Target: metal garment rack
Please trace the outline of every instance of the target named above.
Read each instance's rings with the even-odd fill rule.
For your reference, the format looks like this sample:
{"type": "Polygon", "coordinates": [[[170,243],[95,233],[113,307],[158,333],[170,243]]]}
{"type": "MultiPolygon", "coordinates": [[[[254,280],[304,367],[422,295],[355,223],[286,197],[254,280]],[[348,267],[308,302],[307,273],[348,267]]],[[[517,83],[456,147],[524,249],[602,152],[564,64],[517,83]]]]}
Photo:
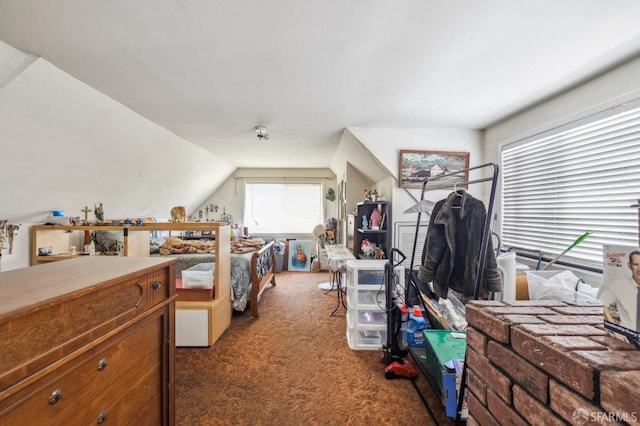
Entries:
{"type": "MultiPolygon", "coordinates": [[[[470,180],[465,180],[457,183],[456,186],[465,186],[485,182],[491,182],[491,186],[487,208],[487,213],[483,232],[479,258],[478,271],[474,288],[474,301],[479,298],[481,285],[483,277],[489,241],[491,237],[491,229],[490,231],[499,172],[499,167],[494,163],[488,163],[464,169],[455,172],[443,174],[428,178],[423,182],[420,201],[421,205],[424,198],[425,192],[442,189],[449,189],[453,186],[449,183],[438,184],[438,181],[458,175],[466,176],[466,173],[475,170],[489,170],[491,176],[470,180]]],[[[415,256],[422,212],[419,210],[416,224],[416,228],[409,272],[408,274],[407,285],[412,285],[419,295],[419,289],[417,283],[413,280],[417,280],[413,269],[416,261],[415,256]]],[[[457,425],[460,420],[466,386],[467,364],[465,359],[458,398],[456,421],[457,425]]],[[[428,248],[424,247],[423,253],[428,248]]],[[[407,295],[408,288],[404,291],[407,295]]]]}

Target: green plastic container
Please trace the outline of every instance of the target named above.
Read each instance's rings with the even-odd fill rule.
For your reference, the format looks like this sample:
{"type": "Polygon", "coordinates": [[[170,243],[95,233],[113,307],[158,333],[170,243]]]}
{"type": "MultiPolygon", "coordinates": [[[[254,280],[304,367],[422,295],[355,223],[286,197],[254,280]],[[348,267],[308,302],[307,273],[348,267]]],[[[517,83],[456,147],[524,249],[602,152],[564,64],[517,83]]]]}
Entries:
{"type": "Polygon", "coordinates": [[[423,331],[425,337],[426,361],[427,368],[441,391],[444,389],[443,382],[443,373],[445,369],[444,364],[448,361],[454,359],[464,359],[466,351],[466,331],[431,329],[427,329],[423,331]],[[456,335],[464,335],[465,338],[453,337],[456,335]]]}

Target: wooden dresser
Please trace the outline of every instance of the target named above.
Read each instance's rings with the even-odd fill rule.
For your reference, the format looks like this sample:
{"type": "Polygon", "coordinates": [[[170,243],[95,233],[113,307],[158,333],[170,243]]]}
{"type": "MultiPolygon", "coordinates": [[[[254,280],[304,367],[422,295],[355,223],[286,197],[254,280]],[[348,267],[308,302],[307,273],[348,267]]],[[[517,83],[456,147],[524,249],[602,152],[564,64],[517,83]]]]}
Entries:
{"type": "Polygon", "coordinates": [[[0,407],[0,424],[70,425],[75,424],[129,424],[174,425],[175,419],[174,386],[175,340],[175,260],[137,257],[84,257],[0,273],[0,407]]]}

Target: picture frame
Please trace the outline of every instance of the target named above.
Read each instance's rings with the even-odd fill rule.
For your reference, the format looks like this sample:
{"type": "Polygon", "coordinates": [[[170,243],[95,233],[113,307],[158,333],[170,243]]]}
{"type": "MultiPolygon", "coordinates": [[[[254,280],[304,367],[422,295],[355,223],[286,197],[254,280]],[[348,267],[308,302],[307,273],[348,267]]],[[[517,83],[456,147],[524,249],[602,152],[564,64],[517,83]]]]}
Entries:
{"type": "MultiPolygon", "coordinates": [[[[469,167],[469,160],[470,156],[469,152],[434,151],[414,150],[400,150],[399,159],[399,166],[398,183],[400,188],[416,188],[420,189],[425,179],[429,177],[445,173],[454,173],[469,167]]],[[[455,174],[449,177],[438,180],[438,186],[448,187],[449,185],[452,187],[457,183],[465,182],[469,180],[468,170],[463,173],[455,174]]]]}
{"type": "Polygon", "coordinates": [[[312,240],[289,240],[289,252],[288,271],[310,271],[311,267],[311,248],[312,240]]]}

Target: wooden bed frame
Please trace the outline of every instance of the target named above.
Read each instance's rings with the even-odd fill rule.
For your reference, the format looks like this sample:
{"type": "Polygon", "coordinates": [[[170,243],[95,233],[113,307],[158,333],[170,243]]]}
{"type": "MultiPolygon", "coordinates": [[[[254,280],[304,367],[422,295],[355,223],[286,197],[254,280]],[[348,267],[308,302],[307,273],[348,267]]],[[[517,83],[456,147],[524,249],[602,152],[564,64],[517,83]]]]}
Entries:
{"type": "Polygon", "coordinates": [[[275,241],[271,241],[258,251],[253,253],[251,260],[251,280],[252,286],[250,294],[250,309],[251,315],[255,318],[259,318],[258,309],[258,303],[264,290],[269,282],[274,286],[276,285],[275,277],[276,263],[275,250],[274,252],[275,241]]]}
{"type": "MultiPolygon", "coordinates": [[[[87,242],[91,231],[120,231],[124,233],[124,256],[150,256],[149,232],[156,231],[190,231],[201,232],[206,231],[216,235],[216,257],[215,280],[217,284],[212,296],[204,294],[202,299],[182,298],[178,297],[178,302],[187,302],[195,301],[206,302],[213,300],[221,307],[220,314],[224,319],[224,323],[230,320],[231,314],[230,289],[230,237],[230,226],[220,222],[205,222],[191,223],[145,223],[141,226],[105,226],[101,225],[79,226],[45,225],[36,225],[31,227],[31,265],[65,259],[74,256],[38,256],[37,247],[53,246],[54,253],[67,251],[70,244],[71,231],[84,231],[84,238],[87,242]]],[[[275,287],[276,258],[274,248],[275,242],[270,242],[252,255],[251,262],[250,312],[254,318],[258,318],[258,303],[262,294],[268,283],[275,287]]]]}
{"type": "MultiPolygon", "coordinates": [[[[251,315],[255,318],[259,318],[258,303],[268,283],[275,287],[276,258],[274,249],[275,241],[271,241],[263,246],[259,251],[253,252],[250,261],[250,272],[251,288],[249,296],[249,303],[251,315]]],[[[231,286],[230,282],[230,268],[229,264],[230,252],[230,241],[225,238],[221,238],[225,241],[221,244],[216,243],[216,256],[215,283],[223,283],[223,287],[213,289],[213,300],[217,301],[230,299],[231,286]],[[223,281],[219,271],[221,264],[225,265],[220,270],[227,274],[229,278],[223,281]],[[226,255],[217,255],[226,251],[226,255]]],[[[188,224],[169,229],[162,229],[171,231],[180,230],[211,230],[216,236],[216,242],[219,235],[225,235],[229,227],[222,224],[212,223],[197,223],[201,226],[192,226],[195,224],[188,224]]],[[[205,291],[195,291],[202,296],[192,296],[180,299],[181,294],[186,294],[189,290],[178,291],[178,301],[209,301],[212,297],[205,291]]]]}

